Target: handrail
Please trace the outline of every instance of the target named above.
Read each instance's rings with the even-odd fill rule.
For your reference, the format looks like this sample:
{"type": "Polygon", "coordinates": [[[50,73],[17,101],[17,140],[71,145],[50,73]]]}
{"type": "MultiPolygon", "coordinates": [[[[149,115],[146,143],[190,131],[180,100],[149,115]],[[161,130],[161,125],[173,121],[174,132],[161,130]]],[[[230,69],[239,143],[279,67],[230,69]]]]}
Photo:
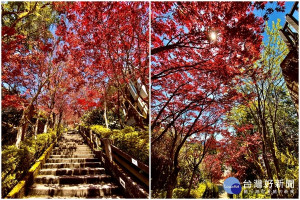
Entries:
{"type": "Polygon", "coordinates": [[[79,126],[79,131],[93,150],[100,160],[108,169],[112,171],[112,175],[114,175],[115,179],[119,180],[120,185],[124,188],[125,192],[128,192],[131,198],[148,198],[149,192],[149,167],[132,156],[124,152],[112,144],[111,140],[105,138],[101,138],[91,130],[85,127],[79,126]],[[98,151],[100,146],[102,150],[98,151]]]}
{"type": "Polygon", "coordinates": [[[146,173],[149,173],[149,167],[145,164],[137,160],[131,156],[124,152],[119,149],[113,145],[112,146],[113,152],[117,153],[118,154],[128,161],[132,163],[137,166],[146,173]]]}
{"type": "Polygon", "coordinates": [[[116,147],[112,145],[111,144],[112,154],[113,160],[118,163],[129,172],[137,179],[147,186],[149,187],[149,168],[143,164],[127,154],[116,147]],[[146,172],[144,173],[140,173],[141,171],[146,172]],[[144,168],[142,167],[141,166],[141,165],[145,166],[144,168]],[[140,163],[140,165],[137,164],[140,163]],[[148,170],[148,171],[146,170],[147,168],[148,170]]]}

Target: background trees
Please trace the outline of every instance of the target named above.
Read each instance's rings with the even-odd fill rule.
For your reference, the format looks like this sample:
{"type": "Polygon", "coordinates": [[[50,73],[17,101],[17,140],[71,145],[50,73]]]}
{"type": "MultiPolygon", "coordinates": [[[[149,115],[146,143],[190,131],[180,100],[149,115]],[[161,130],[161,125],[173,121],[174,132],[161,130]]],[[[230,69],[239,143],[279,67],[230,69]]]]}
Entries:
{"type": "MultiPolygon", "coordinates": [[[[229,127],[225,117],[237,105],[248,105],[249,101],[257,98],[262,102],[262,97],[254,92],[245,92],[236,86],[245,85],[245,81],[254,77],[271,77],[252,66],[260,59],[262,48],[261,44],[264,27],[264,20],[268,18],[269,14],[275,11],[283,11],[285,6],[278,2],[275,9],[269,8],[262,2],[228,2],[224,3],[210,2],[167,2],[163,3],[153,2],[152,7],[151,25],[152,29],[151,65],[152,75],[152,120],[151,124],[152,136],[152,185],[155,195],[161,195],[171,198],[173,189],[178,185],[183,186],[183,182],[177,183],[178,177],[182,177],[180,173],[187,174],[192,180],[194,175],[193,170],[187,173],[186,163],[189,159],[182,157],[184,146],[194,144],[195,139],[198,143],[200,149],[209,141],[213,142],[203,153],[204,163],[207,167],[203,167],[205,178],[217,182],[223,177],[218,171],[226,171],[224,162],[234,165],[233,174],[241,177],[249,172],[249,174],[261,174],[261,160],[251,160],[253,155],[260,153],[258,147],[262,148],[266,154],[261,158],[267,160],[277,151],[265,145],[274,141],[262,142],[268,140],[269,136],[264,136],[262,126],[258,134],[254,130],[250,118],[244,119],[245,123],[242,127],[229,127]],[[262,10],[263,16],[259,18],[253,14],[254,9],[262,10]],[[235,128],[239,134],[234,138],[230,131],[235,128]],[[237,166],[233,163],[237,158],[241,164],[237,166]],[[230,159],[224,161],[225,157],[230,159]]],[[[196,167],[199,161],[193,160],[196,167]]],[[[272,113],[273,118],[279,115],[272,113]]],[[[278,73],[278,71],[270,69],[274,73],[278,73]]],[[[259,119],[260,124],[265,121],[259,119]]],[[[273,53],[266,52],[267,56],[273,53]]],[[[264,162],[267,168],[269,163],[264,162]]],[[[260,111],[256,114],[263,115],[260,111]]],[[[193,159],[197,158],[196,153],[193,159]]]]}
{"type": "Polygon", "coordinates": [[[287,53],[287,48],[279,35],[280,24],[278,19],[277,23],[273,22],[272,25],[266,27],[266,34],[269,36],[267,41],[263,44],[263,51],[261,59],[252,66],[256,73],[244,80],[244,84],[237,88],[245,94],[252,94],[252,98],[246,100],[247,104],[241,105],[237,105],[228,115],[228,121],[230,125],[234,127],[234,132],[227,140],[227,154],[226,159],[232,168],[235,176],[241,179],[253,180],[257,178],[261,179],[276,180],[281,180],[292,179],[298,183],[298,162],[296,158],[298,157],[298,116],[295,106],[289,94],[280,69],[280,64],[287,53]],[[237,157],[234,158],[230,151],[235,152],[237,157]]]}
{"type": "Polygon", "coordinates": [[[37,99],[44,87],[55,72],[55,68],[51,62],[53,54],[53,47],[55,42],[49,29],[51,25],[56,21],[56,16],[52,9],[52,5],[48,3],[38,2],[9,2],[2,5],[2,89],[4,93],[2,104],[4,109],[14,107],[19,110],[22,109],[22,114],[19,123],[10,126],[18,129],[17,133],[16,146],[20,146],[20,141],[26,137],[26,132],[28,124],[32,123],[32,117],[33,117],[37,99]]]}

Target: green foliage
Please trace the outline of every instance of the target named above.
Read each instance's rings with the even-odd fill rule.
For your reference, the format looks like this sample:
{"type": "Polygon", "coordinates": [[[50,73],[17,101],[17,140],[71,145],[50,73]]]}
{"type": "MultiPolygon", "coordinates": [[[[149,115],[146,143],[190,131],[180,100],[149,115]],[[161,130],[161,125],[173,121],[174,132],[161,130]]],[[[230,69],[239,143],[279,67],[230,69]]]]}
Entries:
{"type": "Polygon", "coordinates": [[[202,184],[199,184],[198,188],[194,189],[191,190],[191,196],[195,198],[202,198],[204,194],[207,189],[207,185],[204,183],[200,183],[202,184]]]}
{"type": "Polygon", "coordinates": [[[124,129],[120,130],[114,130],[113,133],[113,139],[116,146],[125,151],[129,154],[134,156],[139,159],[143,162],[148,164],[149,160],[149,138],[148,131],[143,130],[139,131],[134,131],[134,128],[130,127],[125,127],[124,129]]]}
{"type": "Polygon", "coordinates": [[[94,109],[94,110],[87,112],[83,115],[81,119],[84,124],[88,126],[90,126],[94,124],[103,125],[105,125],[105,121],[103,115],[103,111],[99,109],[94,109]]]}
{"type": "Polygon", "coordinates": [[[116,130],[111,130],[104,127],[100,125],[92,125],[90,128],[97,134],[98,134],[100,138],[108,138],[112,140],[115,146],[119,148],[123,151],[136,158],[147,165],[149,162],[149,137],[147,129],[138,131],[136,130],[132,127],[128,126],[123,129],[119,130],[115,129],[116,130]]]}
{"type": "Polygon", "coordinates": [[[110,138],[112,133],[113,132],[109,129],[104,127],[105,126],[99,125],[94,125],[90,126],[90,129],[100,136],[102,138],[110,138]]]}
{"type": "Polygon", "coordinates": [[[182,188],[175,188],[173,191],[173,198],[193,198],[197,199],[202,198],[214,198],[218,197],[218,187],[212,183],[208,181],[200,183],[196,189],[191,189],[190,194],[191,195],[187,197],[187,195],[188,189],[182,188]]]}
{"type": "Polygon", "coordinates": [[[270,199],[271,197],[268,190],[265,191],[265,193],[258,193],[252,192],[254,193],[249,193],[249,191],[255,191],[254,187],[248,188],[247,189],[248,192],[247,193],[243,192],[245,191],[245,189],[243,186],[242,189],[241,193],[237,195],[235,194],[234,193],[233,198],[238,199],[270,199]]]}
{"type": "MultiPolygon", "coordinates": [[[[19,124],[20,119],[21,121],[22,111],[18,110],[15,108],[11,107],[7,108],[3,108],[3,105],[2,107],[2,121],[1,123],[2,127],[1,131],[2,137],[1,136],[2,141],[2,145],[10,145],[15,143],[15,139],[17,134],[17,130],[16,128],[19,124]]],[[[2,95],[2,100],[3,98],[3,93],[2,95]]]]}
{"type": "Polygon", "coordinates": [[[173,196],[172,197],[176,199],[177,198],[186,198],[186,195],[188,191],[188,189],[180,188],[175,188],[173,191],[173,196]]]}
{"type": "MultiPolygon", "coordinates": [[[[81,118],[81,120],[85,126],[100,125],[101,125],[105,126],[104,111],[97,108],[85,113],[81,118]]],[[[111,129],[120,129],[120,125],[118,121],[117,120],[118,117],[117,116],[114,112],[110,111],[107,112],[108,127],[111,129]]]]}
{"type": "Polygon", "coordinates": [[[5,26],[14,27],[20,34],[24,35],[33,40],[43,37],[44,38],[50,38],[53,36],[49,30],[50,25],[57,21],[58,17],[57,13],[53,10],[51,2],[7,2],[2,4],[2,25],[5,26]]]}
{"type": "MultiPolygon", "coordinates": [[[[204,192],[202,197],[205,198],[214,198],[218,197],[218,187],[212,183],[208,181],[207,181],[203,184],[206,184],[206,188],[205,192],[204,192]]],[[[198,190],[202,189],[198,187],[198,190]]]]}
{"type": "Polygon", "coordinates": [[[42,155],[43,151],[53,142],[56,137],[56,131],[51,129],[46,133],[38,134],[36,140],[34,137],[28,138],[22,142],[19,149],[14,145],[7,145],[2,147],[2,171],[1,175],[2,179],[2,197],[5,197],[9,192],[27,172],[32,165],[38,157],[42,155]]]}

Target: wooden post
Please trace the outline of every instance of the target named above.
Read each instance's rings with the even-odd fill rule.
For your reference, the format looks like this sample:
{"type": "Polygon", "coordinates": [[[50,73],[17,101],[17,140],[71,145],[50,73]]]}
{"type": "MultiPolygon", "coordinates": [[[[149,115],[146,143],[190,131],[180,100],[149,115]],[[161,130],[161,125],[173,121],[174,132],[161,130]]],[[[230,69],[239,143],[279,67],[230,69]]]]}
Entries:
{"type": "Polygon", "coordinates": [[[103,139],[102,139],[104,146],[105,153],[111,163],[112,163],[113,159],[112,160],[112,156],[111,141],[109,139],[105,138],[103,139]]]}
{"type": "Polygon", "coordinates": [[[93,135],[92,137],[93,133],[91,129],[90,128],[89,132],[91,145],[94,150],[94,148],[93,135]]]}
{"type": "Polygon", "coordinates": [[[291,51],[292,47],[293,42],[292,41],[287,34],[283,29],[280,29],[279,32],[280,35],[283,40],[291,51]]]}
{"type": "Polygon", "coordinates": [[[299,29],[298,31],[299,28],[297,19],[294,18],[291,14],[287,14],[286,16],[286,20],[298,33],[299,29]]]}

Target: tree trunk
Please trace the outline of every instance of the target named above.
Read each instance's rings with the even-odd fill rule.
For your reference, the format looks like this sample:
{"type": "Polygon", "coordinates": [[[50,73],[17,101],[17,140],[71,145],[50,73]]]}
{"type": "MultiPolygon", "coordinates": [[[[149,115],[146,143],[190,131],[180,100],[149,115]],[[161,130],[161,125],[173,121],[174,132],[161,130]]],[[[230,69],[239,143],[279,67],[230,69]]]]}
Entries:
{"type": "MultiPolygon", "coordinates": [[[[272,155],[276,171],[277,179],[279,180],[281,179],[280,172],[279,164],[278,160],[276,156],[275,148],[279,149],[277,147],[278,142],[277,137],[277,133],[276,129],[275,122],[276,118],[275,119],[273,122],[272,120],[272,126],[274,138],[274,142],[273,145],[270,141],[270,147],[272,151],[272,155]]],[[[275,117],[276,117],[276,113],[275,112],[275,117]]]]}
{"type": "Polygon", "coordinates": [[[122,124],[120,112],[121,103],[120,102],[120,94],[119,93],[120,93],[118,89],[118,106],[117,112],[119,124],[121,127],[122,129],[122,124]]]}
{"type": "Polygon", "coordinates": [[[16,147],[19,148],[20,146],[21,141],[23,141],[25,139],[26,135],[26,131],[28,124],[27,119],[30,119],[32,115],[33,111],[33,105],[31,104],[26,108],[24,109],[21,120],[20,121],[20,126],[18,127],[18,131],[16,141],[16,147]]]}
{"type": "Polygon", "coordinates": [[[39,111],[37,118],[35,128],[34,135],[36,140],[37,137],[39,125],[40,112],[39,111]]]}
{"type": "MultiPolygon", "coordinates": [[[[262,124],[263,128],[262,126],[263,131],[262,129],[263,137],[263,143],[262,141],[263,146],[262,151],[263,149],[263,158],[266,168],[268,176],[269,181],[270,180],[273,180],[272,171],[270,166],[269,161],[267,158],[266,153],[266,144],[268,144],[268,143],[267,139],[268,140],[266,136],[266,132],[267,130],[265,125],[266,125],[264,120],[262,118],[262,124]]],[[[271,198],[277,198],[277,195],[272,193],[271,198]]],[[[275,184],[272,184],[272,191],[276,189],[275,186],[275,184]]]]}
{"type": "Polygon", "coordinates": [[[106,98],[105,96],[104,105],[104,116],[105,124],[106,128],[108,128],[108,124],[107,115],[107,109],[106,98]]]}
{"type": "Polygon", "coordinates": [[[263,137],[262,140],[262,154],[264,162],[266,167],[268,177],[270,180],[274,180],[273,179],[272,173],[269,161],[266,155],[267,155],[267,151],[266,146],[268,145],[267,130],[266,122],[264,116],[264,111],[262,107],[264,105],[261,101],[261,98],[258,86],[256,83],[256,89],[258,96],[258,107],[256,108],[259,121],[259,123],[258,125],[261,133],[263,137]]]}
{"type": "Polygon", "coordinates": [[[45,124],[43,133],[47,133],[48,130],[49,118],[47,118],[46,124],[45,124]]]}
{"type": "Polygon", "coordinates": [[[271,180],[273,180],[273,178],[270,165],[266,155],[267,153],[266,147],[267,139],[266,134],[264,130],[265,130],[265,127],[263,127],[262,134],[263,135],[262,148],[263,154],[262,154],[264,162],[266,167],[268,178],[271,180]]]}
{"type": "Polygon", "coordinates": [[[180,170],[180,167],[178,166],[176,166],[171,174],[171,177],[170,175],[167,187],[167,191],[166,198],[172,198],[173,194],[173,191],[175,187],[176,187],[178,174],[180,170]]]}
{"type": "Polygon", "coordinates": [[[23,121],[25,120],[21,120],[21,121],[21,125],[18,127],[18,131],[16,140],[16,144],[15,144],[18,149],[20,146],[21,141],[23,141],[25,137],[25,132],[27,127],[27,123],[26,122],[22,122],[23,121]]]}
{"type": "Polygon", "coordinates": [[[58,136],[61,131],[61,125],[63,113],[63,111],[60,111],[58,116],[57,127],[57,131],[56,132],[58,136]]]}
{"type": "Polygon", "coordinates": [[[188,191],[186,195],[186,198],[189,198],[190,196],[190,194],[191,190],[194,177],[196,173],[197,168],[193,168],[193,170],[191,178],[189,182],[188,191]]]}
{"type": "Polygon", "coordinates": [[[53,112],[52,111],[50,123],[50,128],[54,129],[55,128],[55,124],[56,114],[53,112]]]}
{"type": "Polygon", "coordinates": [[[275,167],[277,178],[279,180],[281,179],[280,172],[279,164],[278,160],[276,156],[276,153],[274,147],[274,143],[273,145],[270,141],[269,143],[272,154],[272,156],[275,167]]]}
{"type": "Polygon", "coordinates": [[[53,128],[53,122],[52,124],[53,120],[53,116],[54,112],[53,114],[52,109],[49,115],[48,115],[46,123],[44,129],[44,133],[47,133],[49,127],[52,128],[53,128]]]}

